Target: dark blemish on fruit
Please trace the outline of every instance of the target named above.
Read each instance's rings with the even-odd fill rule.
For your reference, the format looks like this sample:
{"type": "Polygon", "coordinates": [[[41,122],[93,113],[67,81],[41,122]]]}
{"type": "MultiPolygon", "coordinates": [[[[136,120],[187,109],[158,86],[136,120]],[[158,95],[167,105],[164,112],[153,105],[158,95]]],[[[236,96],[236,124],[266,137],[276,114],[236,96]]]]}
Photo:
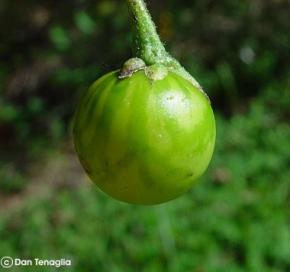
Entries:
{"type": "Polygon", "coordinates": [[[119,169],[125,167],[131,163],[132,159],[132,154],[128,153],[127,154],[123,156],[123,158],[118,161],[115,165],[115,167],[119,169]]]}

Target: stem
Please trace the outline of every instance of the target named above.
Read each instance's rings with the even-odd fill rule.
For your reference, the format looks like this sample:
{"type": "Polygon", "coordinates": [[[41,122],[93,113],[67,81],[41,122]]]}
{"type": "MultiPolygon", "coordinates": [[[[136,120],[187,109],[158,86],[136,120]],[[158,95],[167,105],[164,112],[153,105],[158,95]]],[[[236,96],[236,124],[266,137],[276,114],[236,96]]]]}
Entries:
{"type": "Polygon", "coordinates": [[[135,36],[135,52],[136,56],[144,60],[147,65],[152,65],[158,63],[164,63],[168,59],[169,55],[166,51],[157,33],[155,25],[153,21],[143,0],[126,0],[132,15],[134,32],[135,36]]]}
{"type": "Polygon", "coordinates": [[[196,80],[182,67],[180,63],[167,52],[158,35],[156,29],[156,27],[145,4],[144,0],[126,0],[133,19],[133,26],[135,34],[135,51],[136,57],[140,58],[149,66],[155,64],[161,64],[188,80],[195,86],[201,90],[202,90],[200,86],[196,80]]]}

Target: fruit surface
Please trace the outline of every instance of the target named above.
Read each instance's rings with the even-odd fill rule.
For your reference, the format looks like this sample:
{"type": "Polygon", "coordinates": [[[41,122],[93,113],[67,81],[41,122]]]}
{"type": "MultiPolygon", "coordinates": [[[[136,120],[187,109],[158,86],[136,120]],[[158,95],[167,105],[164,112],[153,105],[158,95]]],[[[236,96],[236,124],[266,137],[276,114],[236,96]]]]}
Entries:
{"type": "Polygon", "coordinates": [[[110,73],[97,80],[82,97],[75,115],[73,132],[75,147],[81,162],[93,182],[103,191],[116,199],[130,203],[143,204],[155,204],[165,202],[175,198],[187,191],[206,169],[211,159],[214,147],[216,133],[214,116],[208,99],[201,91],[187,80],[171,71],[163,79],[154,81],[148,78],[143,69],[126,78],[118,79],[118,71],[110,73]]]}

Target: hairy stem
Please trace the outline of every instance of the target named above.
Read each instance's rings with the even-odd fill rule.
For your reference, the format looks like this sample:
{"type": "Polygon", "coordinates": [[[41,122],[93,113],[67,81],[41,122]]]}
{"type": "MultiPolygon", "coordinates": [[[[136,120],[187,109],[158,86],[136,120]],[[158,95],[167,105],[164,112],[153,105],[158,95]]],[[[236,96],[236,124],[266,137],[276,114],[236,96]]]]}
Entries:
{"type": "Polygon", "coordinates": [[[145,4],[144,0],[126,0],[130,11],[133,23],[133,27],[135,36],[135,47],[134,45],[135,56],[142,59],[146,65],[162,64],[178,74],[183,77],[192,82],[192,84],[201,89],[200,85],[197,82],[181,65],[178,61],[171,56],[166,50],[159,37],[157,33],[155,25],[145,4]]]}
{"type": "Polygon", "coordinates": [[[169,57],[157,33],[155,25],[153,22],[151,17],[143,0],[126,0],[130,10],[132,17],[135,39],[135,52],[136,56],[143,59],[147,65],[165,62],[165,60],[169,57]]]}

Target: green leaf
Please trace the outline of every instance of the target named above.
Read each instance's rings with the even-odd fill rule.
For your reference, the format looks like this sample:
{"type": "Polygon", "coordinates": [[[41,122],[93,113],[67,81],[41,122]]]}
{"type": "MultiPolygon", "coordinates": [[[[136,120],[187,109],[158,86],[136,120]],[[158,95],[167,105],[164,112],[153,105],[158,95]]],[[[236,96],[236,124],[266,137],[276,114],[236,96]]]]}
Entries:
{"type": "Polygon", "coordinates": [[[92,34],[95,30],[96,25],[94,21],[85,11],[80,11],[82,12],[78,12],[75,16],[75,22],[79,30],[86,34],[92,34]]]}
{"type": "Polygon", "coordinates": [[[68,33],[66,29],[61,26],[55,26],[51,28],[49,34],[51,40],[55,46],[58,50],[63,51],[67,50],[71,45],[71,40],[68,33]]]}

